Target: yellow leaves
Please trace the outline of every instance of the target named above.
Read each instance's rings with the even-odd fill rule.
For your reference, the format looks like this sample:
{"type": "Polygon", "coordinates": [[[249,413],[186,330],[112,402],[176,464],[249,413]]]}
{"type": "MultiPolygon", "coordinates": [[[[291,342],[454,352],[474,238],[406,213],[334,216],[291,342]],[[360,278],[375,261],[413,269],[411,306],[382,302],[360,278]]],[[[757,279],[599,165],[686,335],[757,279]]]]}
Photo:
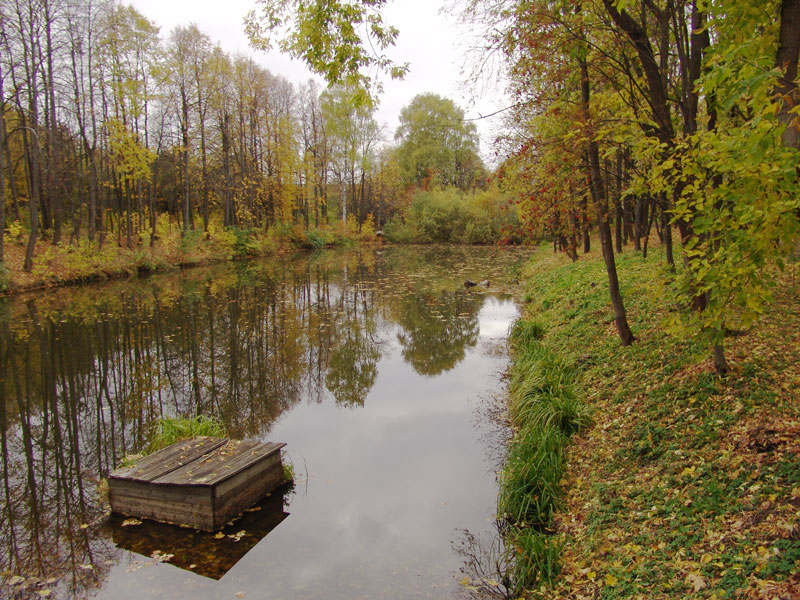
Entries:
{"type": "Polygon", "coordinates": [[[694,592],[698,592],[706,588],[707,586],[706,582],[702,575],[699,572],[693,571],[686,575],[685,582],[691,586],[694,592]]]}
{"type": "Polygon", "coordinates": [[[694,466],[684,468],[680,475],[683,477],[695,478],[696,474],[696,469],[697,468],[694,466]]]}
{"type": "Polygon", "coordinates": [[[605,575],[605,584],[610,587],[614,587],[618,584],[618,580],[613,574],[609,573],[605,575]]]}
{"type": "Polygon", "coordinates": [[[154,550],[150,556],[158,562],[169,562],[174,556],[174,554],[165,553],[160,550],[154,550]]]}
{"type": "Polygon", "coordinates": [[[245,530],[241,530],[234,534],[230,534],[226,537],[233,539],[233,541],[237,542],[241,541],[239,540],[246,535],[246,531],[245,530]]]}
{"type": "Polygon", "coordinates": [[[124,520],[121,525],[124,527],[129,526],[134,526],[141,525],[142,521],[136,518],[131,518],[124,520]]]}

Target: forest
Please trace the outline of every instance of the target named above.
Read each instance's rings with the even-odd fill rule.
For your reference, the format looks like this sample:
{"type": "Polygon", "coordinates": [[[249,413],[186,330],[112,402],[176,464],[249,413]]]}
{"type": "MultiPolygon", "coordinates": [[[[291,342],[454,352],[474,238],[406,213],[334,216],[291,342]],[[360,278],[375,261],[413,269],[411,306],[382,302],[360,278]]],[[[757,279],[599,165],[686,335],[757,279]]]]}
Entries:
{"type": "MultiPolygon", "coordinates": [[[[69,2],[29,0],[2,4],[0,99],[3,117],[0,129],[0,265],[4,262],[4,247],[24,251],[23,269],[45,279],[64,262],[73,279],[92,274],[101,255],[107,264],[133,251],[133,270],[152,270],[155,258],[179,262],[187,259],[177,251],[165,258],[170,244],[185,252],[211,239],[224,248],[221,254],[240,256],[272,249],[274,239],[290,238],[299,246],[318,247],[344,239],[370,238],[395,216],[393,231],[405,240],[487,243],[499,240],[501,227],[513,224],[515,215],[499,215],[500,191],[486,189],[488,173],[480,157],[475,127],[453,101],[434,94],[420,94],[403,110],[397,132],[385,132],[375,119],[376,101],[346,81],[323,89],[314,81],[293,82],[272,73],[249,56],[229,54],[192,23],[163,34],[147,16],[120,2],[69,2]],[[434,192],[416,202],[415,214],[451,210],[453,200],[472,206],[470,230],[462,223],[456,234],[406,226],[403,214],[416,190],[434,192]]],[[[0,278],[8,288],[9,266],[0,278]]]]}

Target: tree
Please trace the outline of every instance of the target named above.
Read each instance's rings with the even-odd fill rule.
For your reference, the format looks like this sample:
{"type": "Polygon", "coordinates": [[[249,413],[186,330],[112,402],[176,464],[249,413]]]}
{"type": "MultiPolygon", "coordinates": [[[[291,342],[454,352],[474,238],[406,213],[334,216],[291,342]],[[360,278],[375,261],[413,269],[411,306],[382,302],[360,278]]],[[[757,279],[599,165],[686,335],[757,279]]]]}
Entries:
{"type": "Polygon", "coordinates": [[[363,181],[364,170],[369,161],[369,154],[379,138],[379,127],[374,119],[374,108],[359,101],[360,93],[358,89],[352,86],[334,86],[323,92],[320,102],[322,114],[325,120],[325,127],[330,145],[332,170],[339,181],[342,223],[346,223],[348,214],[347,187],[350,186],[350,206],[356,206],[356,179],[363,181]]]}
{"type": "Polygon", "coordinates": [[[407,183],[422,186],[433,184],[456,186],[463,190],[473,187],[484,174],[484,169],[478,154],[478,139],[475,124],[465,121],[463,111],[451,100],[432,93],[417,95],[400,113],[400,123],[394,138],[398,142],[397,155],[407,183]]]}

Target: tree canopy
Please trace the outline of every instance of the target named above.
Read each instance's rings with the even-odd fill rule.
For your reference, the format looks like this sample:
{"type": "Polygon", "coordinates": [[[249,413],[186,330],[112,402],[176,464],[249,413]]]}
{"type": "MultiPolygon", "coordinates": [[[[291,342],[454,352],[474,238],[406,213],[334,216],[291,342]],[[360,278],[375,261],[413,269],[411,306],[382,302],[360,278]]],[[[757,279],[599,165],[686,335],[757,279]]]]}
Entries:
{"type": "Polygon", "coordinates": [[[478,154],[478,137],[474,123],[465,121],[464,112],[451,100],[432,93],[417,95],[400,113],[400,124],[395,134],[395,139],[398,143],[397,154],[406,182],[421,186],[429,182],[447,186],[451,185],[466,189],[485,176],[482,162],[478,154]]]}

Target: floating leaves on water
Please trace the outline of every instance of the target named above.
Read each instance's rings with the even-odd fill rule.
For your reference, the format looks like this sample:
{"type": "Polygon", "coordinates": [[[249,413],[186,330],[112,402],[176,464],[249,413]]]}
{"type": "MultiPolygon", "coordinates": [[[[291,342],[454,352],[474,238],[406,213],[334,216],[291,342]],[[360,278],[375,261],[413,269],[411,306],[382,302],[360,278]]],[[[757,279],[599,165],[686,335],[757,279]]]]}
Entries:
{"type": "Polygon", "coordinates": [[[130,518],[123,521],[122,524],[123,527],[141,525],[142,523],[143,522],[139,519],[135,518],[130,518]]]}
{"type": "Polygon", "coordinates": [[[239,599],[245,598],[246,594],[245,592],[241,591],[240,591],[236,593],[236,598],[239,599]]]}
{"type": "Polygon", "coordinates": [[[44,598],[49,597],[52,593],[53,592],[49,589],[44,589],[37,591],[37,593],[40,597],[44,598]]]}
{"type": "Polygon", "coordinates": [[[225,535],[223,532],[219,532],[213,536],[216,539],[222,539],[226,536],[225,535]]]}
{"type": "Polygon", "coordinates": [[[164,553],[160,550],[156,550],[151,554],[151,558],[152,558],[159,562],[169,562],[174,556],[174,554],[164,553]]]}
{"type": "Polygon", "coordinates": [[[242,537],[246,535],[246,530],[242,530],[234,534],[230,534],[226,537],[232,538],[235,542],[239,542],[242,537]]]}

